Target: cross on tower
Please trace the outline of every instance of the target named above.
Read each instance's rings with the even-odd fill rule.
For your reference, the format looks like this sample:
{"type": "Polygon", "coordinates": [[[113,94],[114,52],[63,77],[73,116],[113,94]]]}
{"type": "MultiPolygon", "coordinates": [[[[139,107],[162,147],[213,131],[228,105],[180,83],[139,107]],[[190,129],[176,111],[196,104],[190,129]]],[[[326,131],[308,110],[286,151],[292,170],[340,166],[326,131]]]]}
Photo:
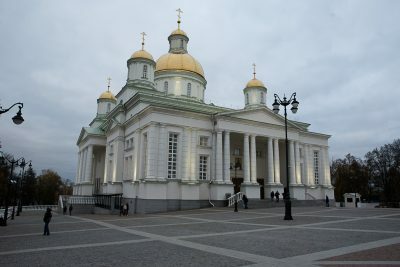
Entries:
{"type": "Polygon", "coordinates": [[[108,89],[107,90],[109,91],[111,80],[111,78],[109,77],[107,78],[108,84],[108,89]]]}
{"type": "Polygon", "coordinates": [[[178,29],[180,29],[181,17],[181,13],[183,13],[183,12],[179,7],[176,11],[178,12],[178,29]]]}
{"type": "Polygon", "coordinates": [[[256,64],[254,63],[252,64],[253,68],[253,71],[254,79],[257,79],[255,78],[256,72],[256,64]]]}
{"type": "Polygon", "coordinates": [[[142,50],[144,50],[144,44],[146,33],[144,32],[141,33],[142,37],[142,50]]]}

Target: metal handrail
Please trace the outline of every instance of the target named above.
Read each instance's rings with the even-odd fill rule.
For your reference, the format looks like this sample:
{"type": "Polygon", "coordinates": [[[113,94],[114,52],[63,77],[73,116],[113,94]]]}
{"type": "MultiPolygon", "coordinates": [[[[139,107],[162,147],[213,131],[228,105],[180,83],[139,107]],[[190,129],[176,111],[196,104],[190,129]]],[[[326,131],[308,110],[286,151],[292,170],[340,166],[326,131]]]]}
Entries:
{"type": "Polygon", "coordinates": [[[241,192],[239,192],[235,194],[228,198],[228,205],[229,207],[235,204],[235,202],[237,202],[242,201],[243,197],[243,193],[241,192]]]}

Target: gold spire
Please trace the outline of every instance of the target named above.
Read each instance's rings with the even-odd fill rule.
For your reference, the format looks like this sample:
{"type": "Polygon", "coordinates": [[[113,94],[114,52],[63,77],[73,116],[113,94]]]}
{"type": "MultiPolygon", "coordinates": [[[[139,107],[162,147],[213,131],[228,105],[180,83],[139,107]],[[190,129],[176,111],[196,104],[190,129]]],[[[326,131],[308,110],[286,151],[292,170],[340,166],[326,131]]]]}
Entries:
{"type": "Polygon", "coordinates": [[[256,64],[254,63],[252,64],[253,68],[253,79],[256,79],[256,64]]]}
{"type": "Polygon", "coordinates": [[[109,88],[110,90],[111,79],[109,76],[107,79],[108,83],[108,87],[107,91],[109,92],[110,91],[109,88]]]}
{"type": "Polygon", "coordinates": [[[141,33],[142,37],[142,50],[144,50],[144,46],[145,42],[144,44],[145,40],[146,33],[144,32],[141,33]]]}
{"type": "Polygon", "coordinates": [[[181,13],[183,13],[183,12],[179,7],[176,11],[178,12],[178,22],[177,20],[178,24],[178,31],[180,29],[181,17],[181,13]]]}

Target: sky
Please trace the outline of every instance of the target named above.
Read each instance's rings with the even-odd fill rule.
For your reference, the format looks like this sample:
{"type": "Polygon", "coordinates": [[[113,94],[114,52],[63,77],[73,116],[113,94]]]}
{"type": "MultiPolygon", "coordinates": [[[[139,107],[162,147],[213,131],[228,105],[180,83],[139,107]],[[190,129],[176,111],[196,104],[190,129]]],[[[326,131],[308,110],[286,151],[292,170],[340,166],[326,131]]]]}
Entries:
{"type": "Polygon", "coordinates": [[[126,62],[134,52],[141,48],[141,32],[147,32],[145,48],[156,59],[169,51],[168,36],[177,26],[177,8],[183,9],[181,28],[189,35],[188,51],[202,64],[207,82],[204,102],[237,109],[244,107],[243,89],[252,76],[252,63],[256,64],[256,75],[267,87],[267,106],[272,107],[274,93],[283,96],[296,92],[300,104],[297,114],[288,114],[289,119],[310,123],[309,131],[332,135],[329,141],[331,159],[343,158],[347,153],[363,158],[366,152],[400,138],[400,89],[400,18],[400,1],[380,0],[342,0],[268,1],[264,0],[242,1],[227,0],[177,1],[116,1],[88,0],[53,1],[1,0],[0,5],[0,106],[7,108],[16,102],[23,102],[24,124],[14,125],[11,119],[18,110],[17,106],[0,116],[0,133],[1,151],[32,161],[33,167],[39,174],[44,169],[52,169],[66,179],[75,180],[78,150],[76,143],[82,127],[87,126],[96,115],[97,99],[107,88],[107,78],[112,77],[111,90],[115,95],[125,85],[127,74],[126,62]]]}

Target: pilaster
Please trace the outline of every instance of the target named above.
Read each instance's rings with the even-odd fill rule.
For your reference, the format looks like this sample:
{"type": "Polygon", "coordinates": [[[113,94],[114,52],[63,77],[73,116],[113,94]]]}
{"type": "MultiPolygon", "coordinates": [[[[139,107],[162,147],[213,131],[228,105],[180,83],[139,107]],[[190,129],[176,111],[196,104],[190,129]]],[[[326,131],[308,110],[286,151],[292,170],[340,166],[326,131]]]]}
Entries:
{"type": "Polygon", "coordinates": [[[250,158],[251,162],[251,182],[253,183],[257,183],[257,174],[256,157],[256,137],[255,135],[251,135],[251,160],[250,158]]]}
{"type": "Polygon", "coordinates": [[[223,179],[223,167],[222,156],[223,158],[222,149],[222,131],[218,131],[217,134],[217,142],[216,161],[216,180],[218,181],[222,181],[223,179]]]}
{"type": "Polygon", "coordinates": [[[243,162],[243,167],[244,183],[250,183],[250,166],[249,162],[250,158],[249,151],[249,136],[248,134],[244,134],[244,142],[243,147],[244,145],[243,162]]]}
{"type": "Polygon", "coordinates": [[[225,131],[224,134],[224,182],[230,182],[230,133],[227,131],[225,131]]]}

